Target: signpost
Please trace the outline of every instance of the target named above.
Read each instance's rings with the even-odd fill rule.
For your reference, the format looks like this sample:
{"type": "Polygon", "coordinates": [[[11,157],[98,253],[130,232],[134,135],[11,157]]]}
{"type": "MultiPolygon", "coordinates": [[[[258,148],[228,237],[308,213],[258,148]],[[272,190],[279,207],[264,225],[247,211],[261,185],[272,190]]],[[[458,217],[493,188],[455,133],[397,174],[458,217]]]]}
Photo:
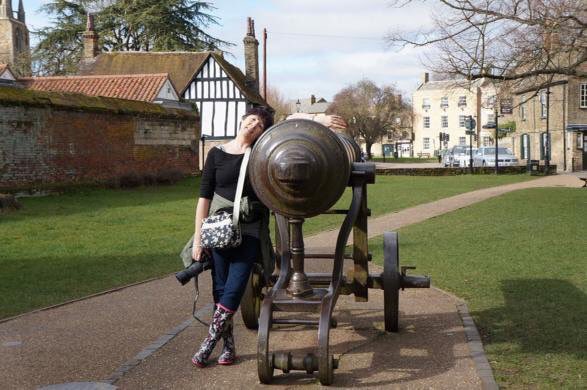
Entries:
{"type": "Polygon", "coordinates": [[[472,138],[475,133],[476,123],[475,119],[473,119],[473,117],[469,115],[465,119],[465,128],[467,129],[465,133],[470,136],[470,148],[469,152],[470,156],[470,162],[469,160],[470,166],[470,172],[472,175],[473,171],[473,167],[472,146],[472,138]]]}

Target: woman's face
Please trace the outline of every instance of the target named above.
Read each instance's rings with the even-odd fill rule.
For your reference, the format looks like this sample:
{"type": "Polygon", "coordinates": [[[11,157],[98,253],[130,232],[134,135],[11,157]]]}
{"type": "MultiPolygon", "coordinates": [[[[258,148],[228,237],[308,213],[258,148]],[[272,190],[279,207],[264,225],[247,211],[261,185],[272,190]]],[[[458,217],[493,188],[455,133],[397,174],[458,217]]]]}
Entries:
{"type": "Polygon", "coordinates": [[[260,117],[256,115],[248,115],[241,121],[240,131],[243,132],[243,135],[250,139],[254,140],[261,135],[264,130],[264,124],[260,117]]]}

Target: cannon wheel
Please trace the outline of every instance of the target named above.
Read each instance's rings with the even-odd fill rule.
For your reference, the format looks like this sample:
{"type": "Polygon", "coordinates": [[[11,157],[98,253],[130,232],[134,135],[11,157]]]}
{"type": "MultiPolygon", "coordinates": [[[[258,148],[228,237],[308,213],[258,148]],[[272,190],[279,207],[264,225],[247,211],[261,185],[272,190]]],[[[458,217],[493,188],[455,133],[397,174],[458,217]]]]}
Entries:
{"type": "Polygon", "coordinates": [[[269,384],[272,382],[274,370],[272,354],[269,353],[269,338],[272,322],[272,305],[271,298],[269,298],[264,302],[259,321],[258,339],[257,348],[257,358],[258,376],[261,383],[265,384],[269,384]]]}
{"type": "Polygon", "coordinates": [[[332,384],[333,380],[333,358],[330,354],[329,345],[329,335],[331,324],[332,314],[330,310],[330,305],[332,298],[331,296],[330,299],[324,299],[321,310],[318,333],[319,350],[318,363],[318,371],[320,383],[325,386],[332,384]]]}
{"type": "Polygon", "coordinates": [[[399,262],[399,251],[398,236],[397,232],[384,232],[384,267],[383,276],[384,300],[385,330],[389,332],[398,332],[399,326],[399,293],[400,285],[399,262]]]}
{"type": "Polygon", "coordinates": [[[263,281],[262,270],[255,266],[252,271],[243,296],[241,302],[241,313],[244,324],[249,329],[257,329],[259,324],[258,322],[263,296],[263,281]]]}

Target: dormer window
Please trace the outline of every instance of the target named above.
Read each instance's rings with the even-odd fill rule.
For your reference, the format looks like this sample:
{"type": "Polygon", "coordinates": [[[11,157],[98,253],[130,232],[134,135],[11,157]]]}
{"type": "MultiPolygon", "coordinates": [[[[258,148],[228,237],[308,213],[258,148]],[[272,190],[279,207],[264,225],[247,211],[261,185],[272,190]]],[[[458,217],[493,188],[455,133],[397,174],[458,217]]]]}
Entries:
{"type": "Polygon", "coordinates": [[[440,107],[443,108],[448,108],[449,104],[448,103],[448,97],[445,96],[441,98],[441,100],[440,107]]]}
{"type": "Polygon", "coordinates": [[[458,105],[460,107],[466,107],[467,105],[467,101],[466,96],[459,96],[458,105]]]}
{"type": "Polygon", "coordinates": [[[428,98],[423,98],[422,107],[425,111],[426,110],[430,109],[430,99],[428,98]]]}

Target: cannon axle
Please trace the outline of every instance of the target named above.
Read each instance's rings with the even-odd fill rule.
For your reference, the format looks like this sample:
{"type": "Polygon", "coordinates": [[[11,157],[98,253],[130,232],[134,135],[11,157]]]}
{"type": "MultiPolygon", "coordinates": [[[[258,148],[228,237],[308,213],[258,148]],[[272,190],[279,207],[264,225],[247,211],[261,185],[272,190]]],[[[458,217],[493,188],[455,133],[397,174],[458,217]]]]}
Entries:
{"type": "MultiPolygon", "coordinates": [[[[270,359],[273,368],[279,369],[288,374],[292,370],[305,371],[308,375],[319,370],[319,359],[315,354],[311,353],[306,354],[305,356],[295,355],[290,352],[276,352],[270,354],[270,359]]],[[[331,354],[330,358],[334,369],[338,369],[338,359],[336,359],[331,354]]]]}

